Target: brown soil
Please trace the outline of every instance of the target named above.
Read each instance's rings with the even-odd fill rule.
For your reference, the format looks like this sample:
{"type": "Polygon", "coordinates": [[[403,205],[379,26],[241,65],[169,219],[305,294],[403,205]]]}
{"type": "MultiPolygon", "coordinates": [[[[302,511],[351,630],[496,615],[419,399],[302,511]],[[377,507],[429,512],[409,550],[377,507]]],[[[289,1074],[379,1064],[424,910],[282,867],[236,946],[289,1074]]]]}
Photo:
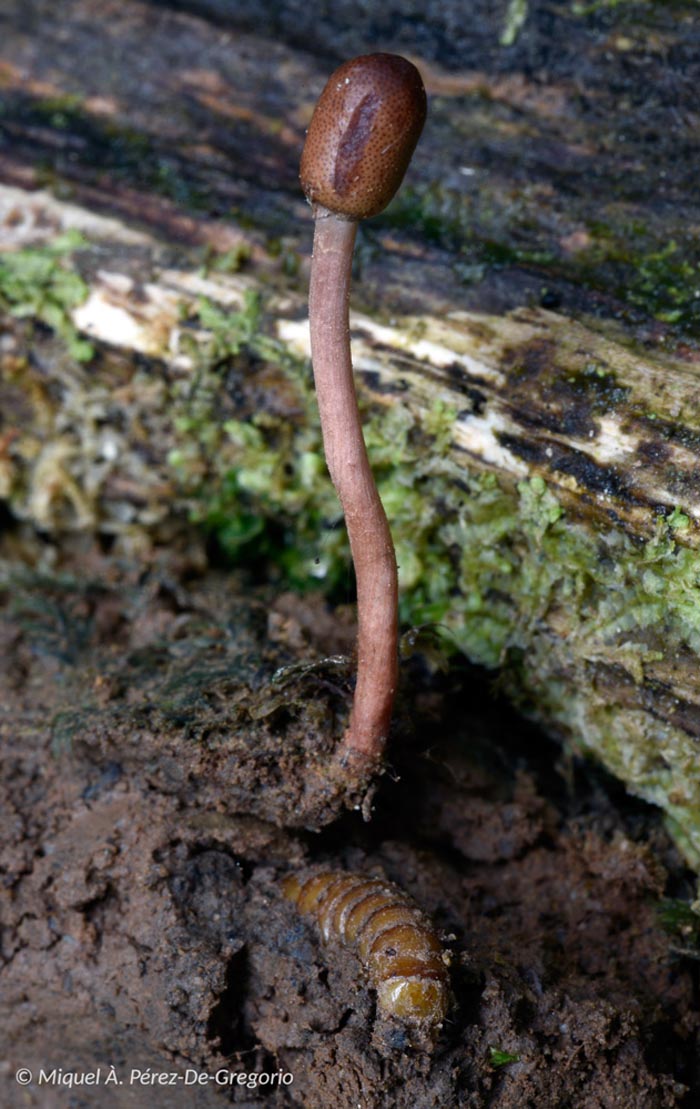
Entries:
{"type": "Polygon", "coordinates": [[[352,643],[351,623],[316,600],[273,597],[240,579],[209,574],[191,581],[182,565],[136,569],[84,552],[80,560],[45,574],[16,567],[2,594],[0,690],[3,902],[2,1034],[6,1044],[3,1106],[252,1105],[342,1107],[368,1106],[627,1107],[693,1105],[699,1096],[696,952],[686,923],[671,936],[658,911],[665,898],[691,896],[693,887],[653,813],[628,801],[592,769],[558,759],[558,751],[491,696],[485,677],[457,666],[440,673],[418,652],[403,662],[403,694],[392,747],[393,767],[380,780],[369,824],[359,811],[333,815],[322,773],[347,713],[351,674],[338,658],[352,643]],[[401,1024],[377,1020],[373,994],[354,955],[338,945],[322,946],[313,925],[281,897],[282,875],[316,862],[388,876],[430,913],[452,952],[453,1005],[432,1052],[412,1048],[401,1024]],[[13,1076],[20,1066],[80,1074],[102,1067],[100,1087],[18,1086],[13,1076]],[[187,1086],[177,1077],[218,1072],[293,1074],[291,1085],[257,1089],[211,1082],[187,1086]],[[132,1069],[176,1076],[168,1088],[131,1082],[132,1069]],[[123,1085],[104,1084],[111,1063],[123,1085]]]}

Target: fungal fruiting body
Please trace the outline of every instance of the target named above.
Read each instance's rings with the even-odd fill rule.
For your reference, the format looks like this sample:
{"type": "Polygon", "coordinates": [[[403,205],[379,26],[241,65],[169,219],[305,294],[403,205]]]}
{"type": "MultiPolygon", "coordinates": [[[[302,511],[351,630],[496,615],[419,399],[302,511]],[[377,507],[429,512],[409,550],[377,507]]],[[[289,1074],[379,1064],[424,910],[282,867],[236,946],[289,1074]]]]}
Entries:
{"type": "Polygon", "coordinates": [[[344,512],[356,575],[358,612],[357,677],[352,710],[340,753],[377,761],[384,751],[398,678],[398,587],[395,554],[389,526],[373,478],[363,438],[353,379],[349,333],[349,290],[357,219],[378,214],[389,202],[400,183],[421,132],[426,112],[426,94],[418,71],[409,61],[394,55],[378,54],[359,57],[341,66],[329,79],[312,117],[302,157],[300,177],[306,196],[312,204],[315,226],[309,300],[312,360],[327,464],[344,512]]]}
{"type": "Polygon", "coordinates": [[[378,53],[358,57],[345,63],[331,75],[318,101],[308,130],[301,161],[300,176],[302,187],[309,201],[349,220],[359,220],[379,214],[388,204],[400,186],[425,122],[427,106],[423,83],[416,66],[399,55],[378,53]]]}
{"type": "Polygon", "coordinates": [[[392,883],[357,873],[323,871],[306,878],[291,875],[282,883],[285,897],[294,902],[301,913],[315,918],[324,941],[338,940],[352,949],[366,968],[370,986],[376,990],[378,1011],[384,1017],[394,1017],[410,1025],[420,1025],[428,1029],[436,1029],[446,1016],[449,1000],[449,980],[446,954],[435,931],[425,915],[410,897],[392,883]]]}

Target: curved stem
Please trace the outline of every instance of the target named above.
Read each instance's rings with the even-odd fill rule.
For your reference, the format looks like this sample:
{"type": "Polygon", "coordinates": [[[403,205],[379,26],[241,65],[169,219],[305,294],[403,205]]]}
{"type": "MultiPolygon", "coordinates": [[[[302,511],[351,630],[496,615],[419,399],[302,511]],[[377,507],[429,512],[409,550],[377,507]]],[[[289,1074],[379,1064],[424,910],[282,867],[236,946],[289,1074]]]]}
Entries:
{"type": "Polygon", "coordinates": [[[349,291],[356,222],[339,219],[322,209],[316,212],[309,308],[313,367],[327,464],[344,512],[356,575],[358,608],[357,679],[350,720],[342,742],[341,754],[359,753],[378,760],[384,751],[398,678],[398,592],[396,558],[388,523],[371,471],[362,433],[352,370],[349,328],[349,291]]]}

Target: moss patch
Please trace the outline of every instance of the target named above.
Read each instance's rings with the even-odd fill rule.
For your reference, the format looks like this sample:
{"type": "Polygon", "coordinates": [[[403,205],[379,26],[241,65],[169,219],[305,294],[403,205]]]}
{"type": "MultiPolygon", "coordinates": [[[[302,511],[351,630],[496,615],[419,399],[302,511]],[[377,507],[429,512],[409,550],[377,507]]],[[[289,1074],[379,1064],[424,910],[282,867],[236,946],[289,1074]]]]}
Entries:
{"type": "Polygon", "coordinates": [[[94,352],[91,344],[79,337],[70,317],[70,310],[82,303],[87,297],[88,289],[82,277],[71,267],[69,257],[85,243],[78,232],[69,231],[47,245],[25,249],[0,256],[0,309],[16,317],[35,320],[50,327],[64,339],[71,356],[79,361],[90,361],[94,352]]]}
{"type": "MultiPolygon", "coordinates": [[[[571,520],[540,476],[506,487],[491,474],[469,470],[455,460],[452,433],[456,412],[438,403],[419,425],[407,407],[397,400],[381,411],[365,412],[367,445],[396,542],[403,623],[414,626],[435,625],[446,645],[493,669],[501,668],[501,681],[522,707],[598,757],[635,792],[667,809],[688,856],[700,864],[700,785],[692,736],[654,715],[653,667],[671,664],[677,652],[700,652],[700,554],[681,545],[687,519],[679,510],[660,522],[652,539],[644,543],[616,529],[596,532],[571,520]],[[611,698],[607,680],[612,672],[622,674],[631,694],[626,702],[611,698]],[[650,711],[641,710],[637,689],[648,689],[650,711]]],[[[299,587],[347,588],[350,561],[341,514],[321,458],[321,440],[308,365],[261,332],[260,304],[251,298],[242,314],[227,318],[237,356],[277,362],[291,388],[283,410],[260,409],[238,420],[217,420],[220,380],[212,376],[211,347],[202,351],[197,387],[176,419],[181,441],[170,460],[192,505],[193,518],[213,530],[228,555],[238,561],[266,559],[278,577],[299,587]]],[[[200,306],[211,326],[211,306],[200,306]]]]}
{"type": "Polygon", "coordinates": [[[518,268],[537,273],[557,287],[564,283],[610,297],[634,318],[647,317],[675,327],[689,335],[700,335],[700,247],[697,236],[678,223],[669,238],[668,227],[633,216],[634,208],[613,202],[600,210],[594,220],[583,208],[580,215],[588,245],[571,253],[561,247],[573,214],[552,201],[543,209],[541,190],[534,184],[492,181],[485,176],[464,192],[435,183],[404,189],[383,218],[385,223],[412,230],[454,254],[453,271],[465,285],[477,284],[494,271],[518,268]]]}

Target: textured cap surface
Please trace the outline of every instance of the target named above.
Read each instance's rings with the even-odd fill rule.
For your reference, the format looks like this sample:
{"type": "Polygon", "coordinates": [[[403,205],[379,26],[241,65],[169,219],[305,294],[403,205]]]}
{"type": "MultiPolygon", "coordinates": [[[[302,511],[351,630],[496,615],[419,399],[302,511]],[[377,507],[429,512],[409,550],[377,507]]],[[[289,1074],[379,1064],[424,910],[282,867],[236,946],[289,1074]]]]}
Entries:
{"type": "Polygon", "coordinates": [[[311,121],[302,155],[300,177],[303,189],[309,200],[349,219],[357,220],[378,214],[385,208],[399,187],[422,130],[426,114],[426,94],[420,74],[414,65],[398,55],[380,53],[361,56],[343,64],[329,79],[319,99],[311,121]]]}

